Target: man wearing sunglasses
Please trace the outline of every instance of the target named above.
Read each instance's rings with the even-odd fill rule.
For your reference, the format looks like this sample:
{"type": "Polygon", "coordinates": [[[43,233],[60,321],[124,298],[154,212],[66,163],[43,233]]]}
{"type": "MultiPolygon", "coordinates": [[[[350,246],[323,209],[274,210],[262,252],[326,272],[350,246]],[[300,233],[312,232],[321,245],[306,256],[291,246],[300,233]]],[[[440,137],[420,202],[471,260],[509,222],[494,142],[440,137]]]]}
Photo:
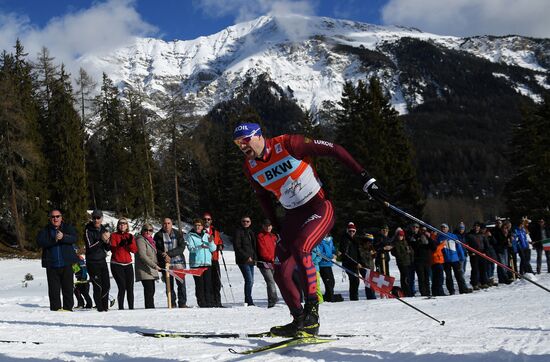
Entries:
{"type": "Polygon", "coordinates": [[[93,210],[91,217],[91,221],[85,226],[84,238],[86,250],[86,256],[87,266],[93,287],[93,296],[98,312],[107,311],[109,306],[109,298],[110,282],[109,271],[106,260],[107,253],[110,249],[110,231],[102,224],[103,218],[103,214],[101,210],[93,210]]]}
{"type": "Polygon", "coordinates": [[[50,223],[40,231],[37,237],[37,243],[42,249],[42,267],[46,268],[48,287],[48,293],[50,304],[50,310],[55,311],[64,310],[71,312],[74,304],[73,295],[73,275],[72,264],[79,262],[73,247],[77,240],[75,227],[63,222],[62,214],[60,210],[54,208],[49,214],[50,223]],[[61,303],[60,292],[62,293],[63,299],[61,303]]]}
{"type": "Polygon", "coordinates": [[[260,126],[255,123],[241,123],[234,129],[233,140],[246,157],[243,167],[245,173],[252,185],[266,215],[280,232],[282,241],[276,246],[275,271],[275,280],[293,317],[293,321],[286,325],[271,328],[271,334],[282,336],[309,335],[317,334],[319,329],[316,269],[312,261],[311,251],[334,226],[334,212],[332,204],[325,196],[311,160],[315,156],[329,156],[337,159],[365,181],[363,189],[370,197],[382,202],[387,201],[387,196],[379,187],[375,180],[366,171],[343,147],[328,141],[310,139],[300,135],[283,135],[272,138],[264,138],[260,126]],[[274,195],[286,210],[283,220],[278,222],[270,193],[274,195]],[[292,280],[292,273],[297,267],[305,299],[305,306],[300,303],[300,292],[292,280]]]}

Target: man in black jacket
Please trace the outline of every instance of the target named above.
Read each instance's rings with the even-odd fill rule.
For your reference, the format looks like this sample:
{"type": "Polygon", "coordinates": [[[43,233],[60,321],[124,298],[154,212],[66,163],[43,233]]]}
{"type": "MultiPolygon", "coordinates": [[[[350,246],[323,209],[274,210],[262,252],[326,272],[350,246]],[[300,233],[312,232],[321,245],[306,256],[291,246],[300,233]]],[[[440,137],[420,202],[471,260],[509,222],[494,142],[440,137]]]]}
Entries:
{"type": "MultiPolygon", "coordinates": [[[[340,243],[339,251],[342,256],[342,265],[347,269],[357,274],[361,273],[362,269],[365,264],[360,253],[358,241],[355,237],[356,235],[356,228],[353,222],[349,222],[345,233],[340,243]]],[[[349,295],[350,301],[355,301],[359,299],[358,296],[359,279],[357,276],[346,271],[349,281],[349,295]]]]}
{"type": "Polygon", "coordinates": [[[88,270],[93,287],[93,296],[98,312],[107,311],[109,307],[109,297],[110,283],[109,270],[106,261],[107,251],[110,251],[110,231],[102,224],[103,218],[103,213],[99,210],[94,210],[91,216],[92,220],[86,225],[84,235],[86,250],[86,258],[88,270]]]}
{"type": "Polygon", "coordinates": [[[390,274],[389,266],[390,256],[390,252],[393,247],[391,243],[391,240],[388,235],[389,233],[389,225],[383,225],[375,240],[374,247],[377,252],[376,260],[375,260],[377,268],[379,273],[389,276],[390,274]]]}
{"type": "MultiPolygon", "coordinates": [[[[536,250],[537,255],[536,262],[536,266],[537,274],[541,274],[542,259],[543,247],[542,240],[550,238],[550,233],[548,229],[545,224],[545,220],[541,217],[536,225],[532,224],[529,228],[534,249],[536,250]]],[[[547,272],[550,273],[550,250],[544,250],[545,255],[547,264],[547,272]]]]}
{"type": "Polygon", "coordinates": [[[53,209],[49,214],[50,224],[43,228],[39,233],[37,237],[37,243],[42,249],[42,267],[46,268],[48,287],[48,293],[50,304],[50,310],[54,311],[63,310],[72,311],[74,303],[73,296],[73,275],[72,264],[78,262],[74,246],[77,239],[74,227],[63,222],[62,213],[57,209],[53,209]],[[63,304],[61,303],[60,294],[60,290],[63,296],[63,304]]]}
{"type": "Polygon", "coordinates": [[[245,295],[245,303],[249,306],[253,306],[252,290],[254,279],[254,266],[257,258],[256,253],[256,236],[251,227],[251,219],[248,215],[241,218],[241,227],[238,228],[233,242],[236,262],[240,269],[245,281],[244,291],[245,295]]]}
{"type": "MultiPolygon", "coordinates": [[[[157,256],[159,267],[164,267],[166,263],[169,263],[171,269],[185,269],[186,263],[184,252],[186,245],[181,232],[173,228],[173,223],[171,218],[164,218],[162,229],[155,233],[154,239],[157,250],[157,256]]],[[[177,299],[179,308],[187,308],[186,301],[187,303],[185,278],[183,278],[181,282],[178,280],[174,280],[174,277],[170,276],[169,278],[171,301],[171,305],[175,306],[176,300],[176,294],[174,290],[174,281],[177,284],[177,299]]],[[[162,278],[163,282],[166,283],[166,277],[164,272],[162,278]]]]}
{"type": "MultiPolygon", "coordinates": [[[[472,270],[471,271],[471,277],[470,282],[474,290],[484,289],[488,287],[487,283],[486,262],[483,258],[469,250],[470,261],[472,270]]],[[[487,247],[487,240],[481,229],[482,225],[480,222],[476,222],[473,229],[467,235],[466,239],[468,246],[482,253],[486,253],[487,247]]]]}
{"type": "Polygon", "coordinates": [[[409,244],[412,248],[414,253],[414,260],[413,258],[414,265],[418,278],[419,291],[422,296],[430,296],[430,279],[432,259],[432,253],[435,249],[435,246],[429,236],[429,233],[424,226],[422,229],[418,224],[414,224],[409,239],[409,244]]]}

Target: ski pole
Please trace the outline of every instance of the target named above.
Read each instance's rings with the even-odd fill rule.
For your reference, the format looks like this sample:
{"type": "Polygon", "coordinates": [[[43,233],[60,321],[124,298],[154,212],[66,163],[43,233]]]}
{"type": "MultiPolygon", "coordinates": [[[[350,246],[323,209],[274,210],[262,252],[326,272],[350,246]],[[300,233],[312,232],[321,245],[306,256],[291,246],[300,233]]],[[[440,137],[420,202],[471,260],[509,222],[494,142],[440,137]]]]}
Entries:
{"type": "MultiPolygon", "coordinates": [[[[418,312],[435,321],[442,326],[446,324],[444,320],[441,321],[432,316],[418,308],[403,300],[399,297],[383,291],[379,290],[379,292],[385,294],[387,297],[395,299],[417,311],[418,312]]],[[[365,282],[369,282],[359,274],[355,272],[350,270],[342,265],[334,261],[323,254],[318,252],[315,252],[324,259],[331,262],[335,265],[346,271],[348,273],[357,277],[365,282]]]]}
{"type": "Polygon", "coordinates": [[[234,304],[235,304],[235,300],[234,295],[232,290],[232,286],[230,281],[228,272],[224,256],[222,250],[220,249],[219,251],[222,258],[222,260],[226,274],[226,275],[228,282],[232,298],[234,304]]]}
{"type": "Polygon", "coordinates": [[[550,289],[517,272],[508,266],[497,261],[493,259],[485,254],[453,237],[451,235],[447,234],[425,222],[409,214],[388,202],[384,202],[385,206],[410,219],[441,235],[453,240],[461,245],[470,251],[483,258],[511,272],[520,279],[523,279],[531,283],[548,292],[550,292],[550,289]]]}

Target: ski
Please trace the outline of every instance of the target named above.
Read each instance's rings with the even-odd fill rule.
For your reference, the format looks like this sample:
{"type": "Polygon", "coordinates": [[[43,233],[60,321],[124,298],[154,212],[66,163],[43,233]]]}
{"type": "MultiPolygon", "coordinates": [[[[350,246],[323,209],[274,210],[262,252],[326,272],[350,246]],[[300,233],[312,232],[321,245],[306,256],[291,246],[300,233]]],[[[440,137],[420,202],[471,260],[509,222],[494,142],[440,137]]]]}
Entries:
{"type": "Polygon", "coordinates": [[[273,343],[263,346],[247,350],[239,351],[229,348],[229,352],[234,354],[247,355],[263,352],[267,352],[284,348],[296,347],[297,346],[318,344],[327,343],[338,339],[321,338],[316,336],[312,336],[310,337],[296,337],[273,343]]]}
{"type": "Polygon", "coordinates": [[[10,340],[0,340],[0,343],[11,343],[28,344],[34,344],[38,345],[43,343],[42,342],[32,341],[28,341],[10,340]]]}
{"type": "Polygon", "coordinates": [[[181,332],[153,332],[135,331],[140,335],[148,337],[161,338],[260,338],[271,337],[271,332],[253,333],[203,333],[181,332]]]}
{"type": "MultiPolygon", "coordinates": [[[[250,333],[204,333],[182,332],[155,332],[135,331],[140,335],[148,337],[161,338],[275,338],[279,336],[273,336],[270,332],[250,333]]],[[[320,334],[315,337],[327,338],[336,337],[340,338],[361,337],[367,337],[370,335],[352,334],[320,334]]]]}

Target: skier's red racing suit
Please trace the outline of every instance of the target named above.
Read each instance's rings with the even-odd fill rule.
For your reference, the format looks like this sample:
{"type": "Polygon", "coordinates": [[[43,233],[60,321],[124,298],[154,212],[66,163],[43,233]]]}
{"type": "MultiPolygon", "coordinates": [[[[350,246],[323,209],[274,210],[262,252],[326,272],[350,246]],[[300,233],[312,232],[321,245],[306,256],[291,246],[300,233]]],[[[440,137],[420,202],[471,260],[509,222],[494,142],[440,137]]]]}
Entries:
{"type": "Polygon", "coordinates": [[[316,270],[312,260],[311,251],[334,226],[334,210],[331,202],[326,199],[319,180],[310,158],[314,156],[328,156],[335,157],[358,175],[364,170],[343,147],[327,141],[310,139],[300,135],[283,135],[267,139],[261,157],[251,160],[245,160],[244,171],[255,190],[257,196],[266,215],[280,228],[281,240],[276,247],[275,270],[275,280],[287,305],[292,313],[299,312],[302,308],[300,301],[300,292],[292,280],[293,271],[298,268],[301,285],[306,301],[317,302],[317,287],[316,270]],[[270,191],[286,210],[282,223],[278,226],[274,206],[271,200],[270,191]]]}

